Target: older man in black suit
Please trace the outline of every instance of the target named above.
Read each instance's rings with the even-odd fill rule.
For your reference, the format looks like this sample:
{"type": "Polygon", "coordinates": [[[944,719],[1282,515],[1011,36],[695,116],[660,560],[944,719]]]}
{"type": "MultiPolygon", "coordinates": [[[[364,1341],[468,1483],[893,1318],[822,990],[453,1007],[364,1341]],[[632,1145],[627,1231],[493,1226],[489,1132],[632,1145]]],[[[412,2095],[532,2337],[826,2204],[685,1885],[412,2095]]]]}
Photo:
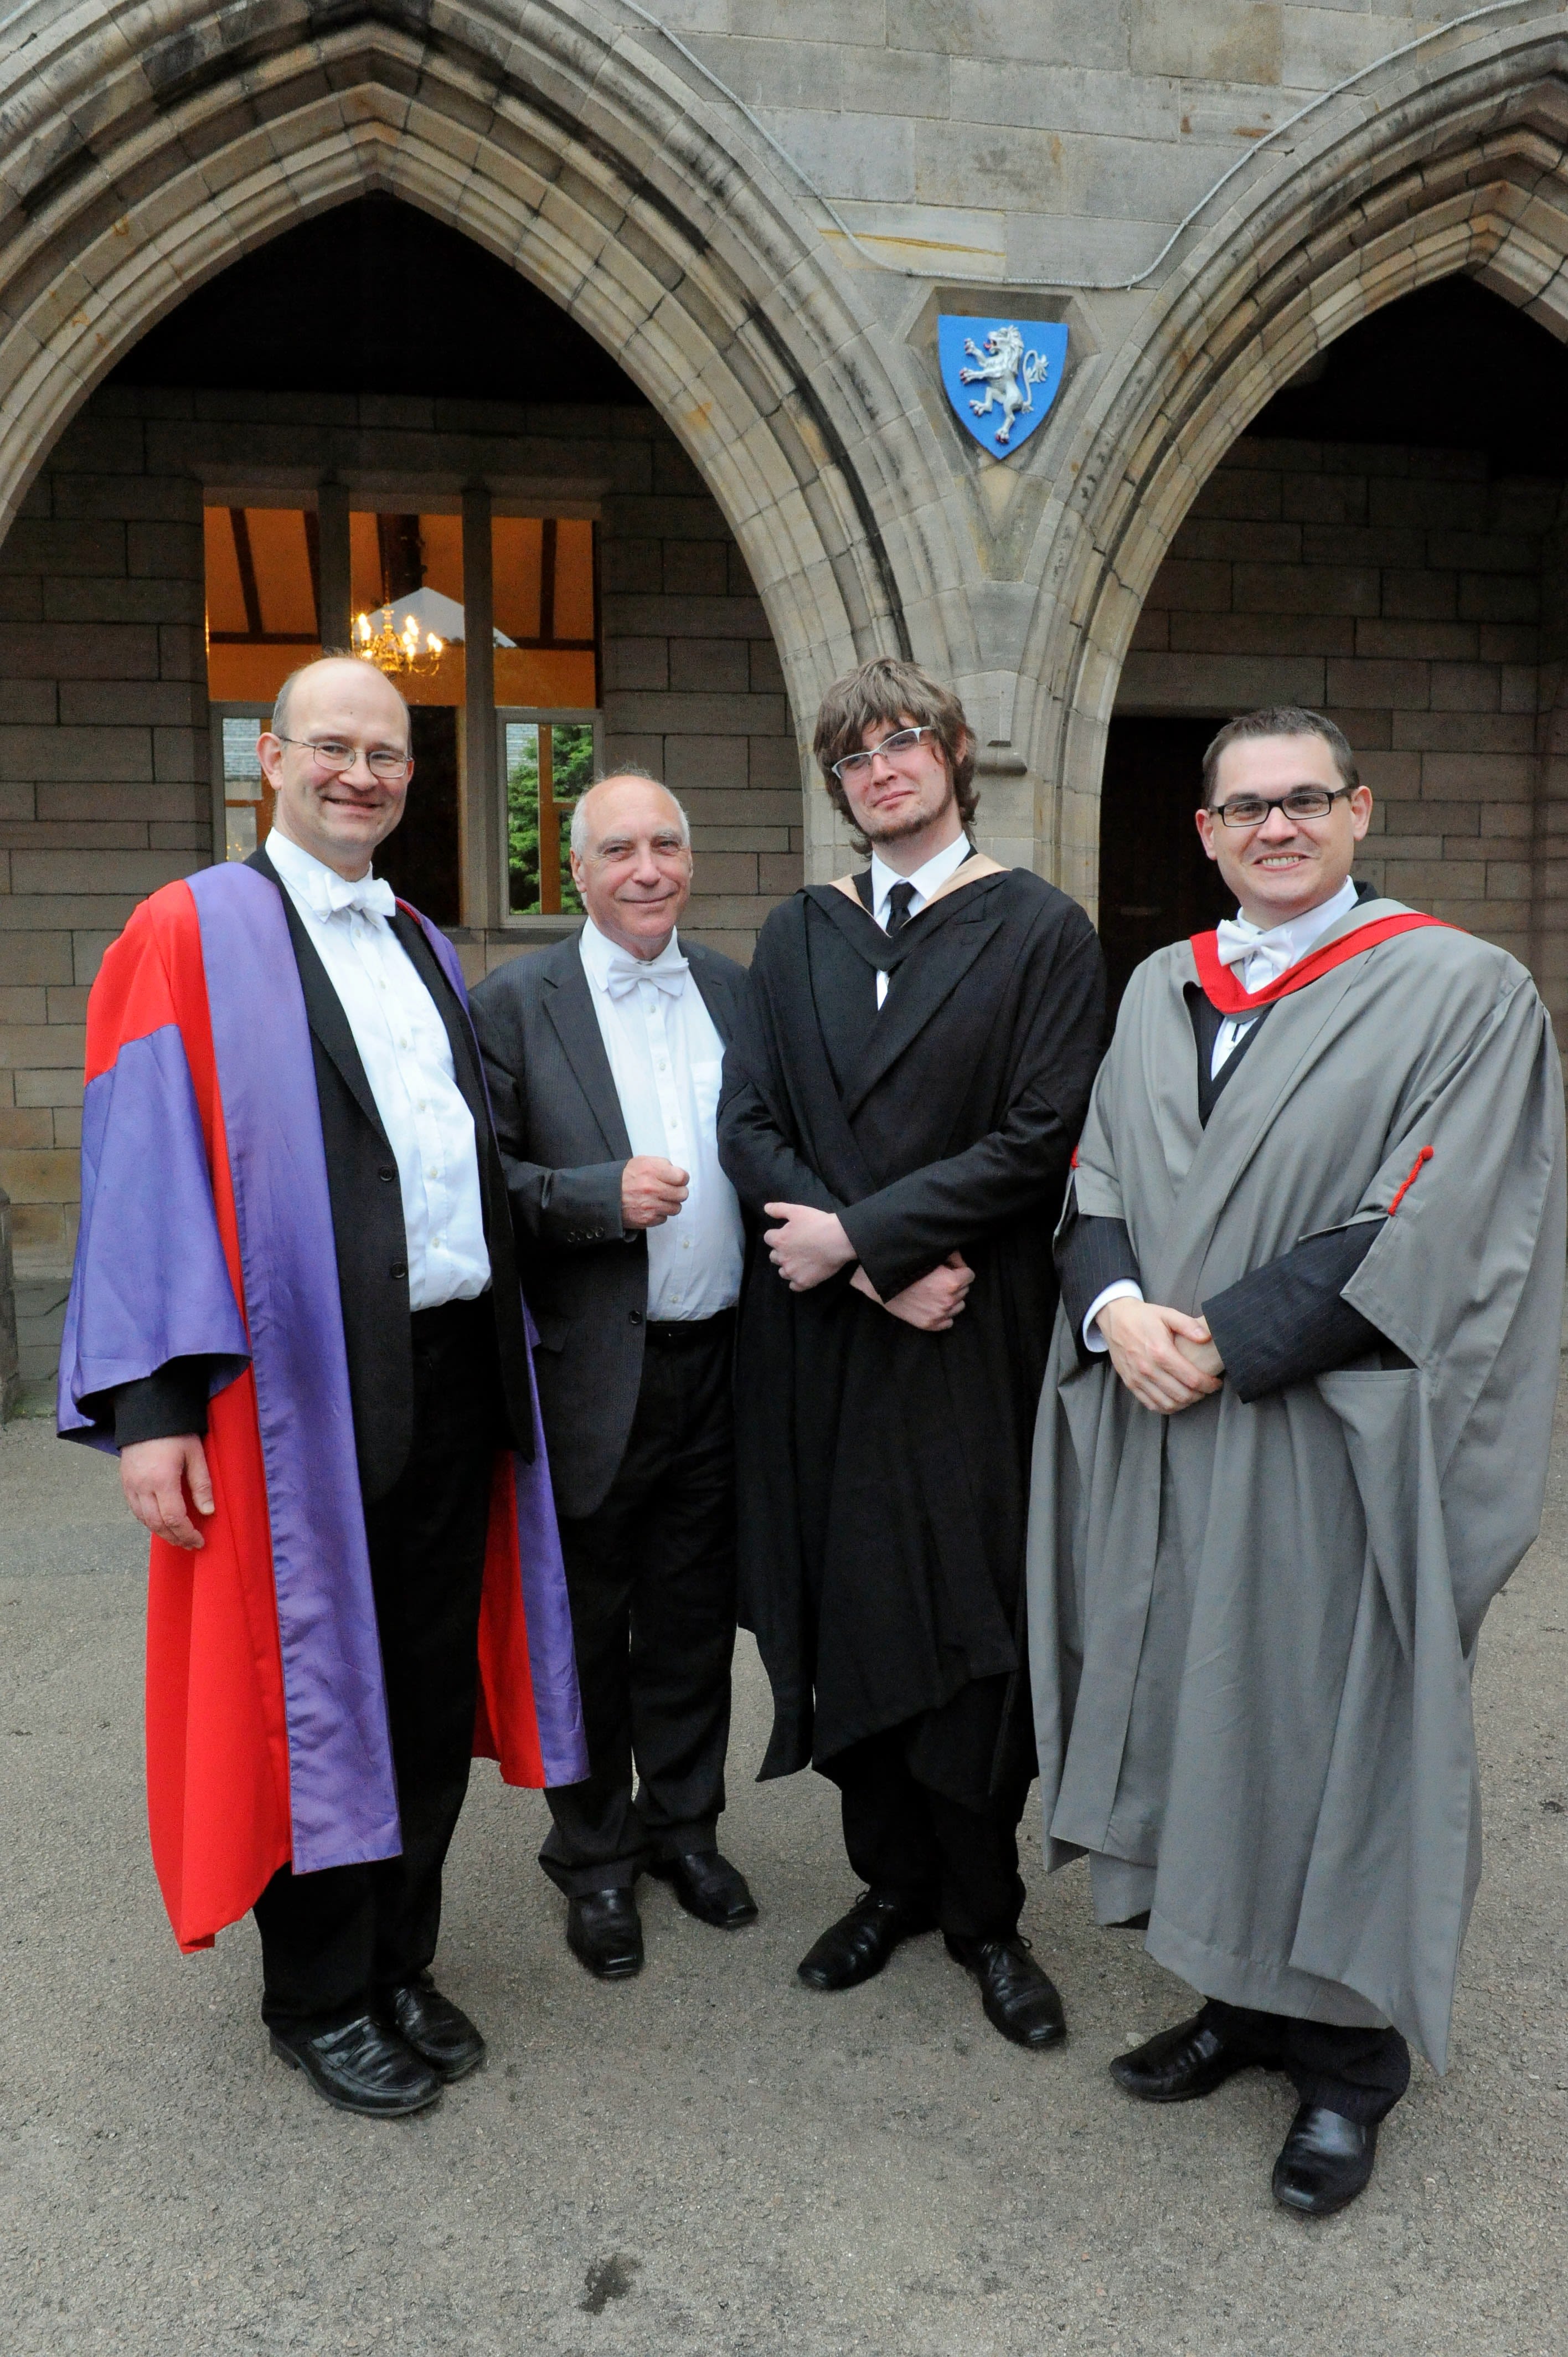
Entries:
{"type": "Polygon", "coordinates": [[[732,1354],[745,1243],[739,1204],[716,1158],[715,1123],[722,1060],[746,976],[731,960],[676,936],[693,874],[688,826],[678,802],[652,777],[633,770],[605,779],[580,800],[573,818],[572,871],[588,915],[580,936],[493,973],[473,997],[522,1262],[542,1343],[535,1362],[563,1540],[592,1772],[587,1781],[549,1793],[553,1824],[540,1861],[568,1900],[567,1941],[581,1962],[602,1979],[633,1975],[644,1959],[634,1884],[644,1870],[671,1880],[681,1904],[705,1923],[736,1929],[757,1913],[744,1878],[717,1853],[736,1620],[732,1354]]]}

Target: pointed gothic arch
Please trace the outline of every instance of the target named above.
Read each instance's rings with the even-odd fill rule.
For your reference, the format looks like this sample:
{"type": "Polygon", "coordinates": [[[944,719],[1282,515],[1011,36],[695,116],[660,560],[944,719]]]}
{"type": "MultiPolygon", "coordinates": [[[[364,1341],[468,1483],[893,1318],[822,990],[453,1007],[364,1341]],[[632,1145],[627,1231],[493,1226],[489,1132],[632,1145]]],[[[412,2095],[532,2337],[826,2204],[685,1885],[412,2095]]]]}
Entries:
{"type": "MultiPolygon", "coordinates": [[[[196,287],[279,231],[351,197],[384,189],[455,225],[527,276],[607,348],[654,404],[691,455],[736,534],[765,607],[796,713],[811,714],[825,682],[867,651],[910,646],[912,600],[927,659],[945,660],[943,593],[961,579],[958,553],[945,544],[921,440],[865,318],[854,312],[805,206],[739,117],[670,70],[617,0],[517,13],[499,0],[341,0],[277,10],[185,0],[146,16],[101,3],[94,11],[61,13],[12,55],[0,91],[11,146],[0,170],[0,532],[70,416],[133,342],[196,287]]],[[[816,794],[807,809],[821,825],[830,814],[816,794]]]]}
{"type": "Polygon", "coordinates": [[[1487,43],[1480,61],[1456,50],[1451,71],[1410,72],[1380,90],[1354,129],[1335,134],[1264,192],[1240,204],[1174,290],[1136,360],[1082,436],[1052,598],[1040,600],[1023,670],[1040,681],[1031,767],[1042,782],[1040,827],[1055,879],[1093,908],[1097,892],[1100,769],[1122,663],[1146,594],[1198,490],[1260,410],[1321,348],[1382,305],[1453,272],[1466,271],[1568,340],[1568,39],[1556,15],[1487,43]]]}

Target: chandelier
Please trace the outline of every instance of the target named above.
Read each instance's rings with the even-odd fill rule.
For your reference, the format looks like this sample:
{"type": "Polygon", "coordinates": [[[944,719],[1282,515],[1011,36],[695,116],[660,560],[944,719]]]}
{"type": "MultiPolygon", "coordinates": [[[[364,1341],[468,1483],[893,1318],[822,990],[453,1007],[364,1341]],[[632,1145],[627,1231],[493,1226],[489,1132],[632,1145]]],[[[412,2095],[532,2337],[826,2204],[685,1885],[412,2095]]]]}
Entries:
{"type": "Polygon", "coordinates": [[[379,630],[373,630],[369,614],[361,611],[355,622],[356,651],[392,677],[428,677],[438,672],[446,642],[435,633],[424,633],[414,615],[406,615],[401,630],[394,630],[391,614],[379,630]]]}

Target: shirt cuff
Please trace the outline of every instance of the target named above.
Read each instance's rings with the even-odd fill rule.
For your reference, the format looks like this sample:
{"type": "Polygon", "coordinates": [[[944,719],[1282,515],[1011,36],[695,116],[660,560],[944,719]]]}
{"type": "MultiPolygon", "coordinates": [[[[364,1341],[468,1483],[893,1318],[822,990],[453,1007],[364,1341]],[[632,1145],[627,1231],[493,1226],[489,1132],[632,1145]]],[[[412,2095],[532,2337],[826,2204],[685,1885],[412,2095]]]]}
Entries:
{"type": "Polygon", "coordinates": [[[1141,1285],[1130,1279],[1122,1279],[1106,1287],[1095,1297],[1083,1319],[1082,1335],[1085,1347],[1093,1353],[1102,1354],[1108,1351],[1109,1344],[1101,1332],[1097,1322],[1102,1308],[1115,1300],[1122,1298],[1144,1300],[1141,1285]]]}

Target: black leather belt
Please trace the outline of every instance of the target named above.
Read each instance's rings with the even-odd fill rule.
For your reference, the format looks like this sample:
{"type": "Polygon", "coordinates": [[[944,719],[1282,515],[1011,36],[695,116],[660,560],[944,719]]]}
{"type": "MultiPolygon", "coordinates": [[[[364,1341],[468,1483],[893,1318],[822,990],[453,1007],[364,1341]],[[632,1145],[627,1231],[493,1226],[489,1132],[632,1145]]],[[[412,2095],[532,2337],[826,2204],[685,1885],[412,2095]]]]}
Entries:
{"type": "Polygon", "coordinates": [[[703,1320],[647,1320],[645,1329],[647,1343],[657,1348],[674,1350],[695,1348],[733,1329],[736,1313],[733,1307],[703,1320]]]}

